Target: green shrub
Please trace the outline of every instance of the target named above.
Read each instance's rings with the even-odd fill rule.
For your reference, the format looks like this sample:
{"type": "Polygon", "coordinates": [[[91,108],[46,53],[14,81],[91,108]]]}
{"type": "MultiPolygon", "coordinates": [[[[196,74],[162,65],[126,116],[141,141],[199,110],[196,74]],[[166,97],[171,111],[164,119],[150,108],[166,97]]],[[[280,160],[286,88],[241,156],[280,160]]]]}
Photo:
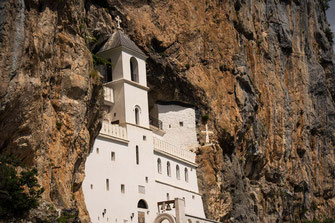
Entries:
{"type": "Polygon", "coordinates": [[[333,45],[334,43],[334,34],[328,26],[325,30],[325,34],[330,44],[333,45]]]}
{"type": "Polygon", "coordinates": [[[206,114],[202,116],[201,120],[203,124],[206,124],[209,119],[209,116],[206,114]]]}
{"type": "Polygon", "coordinates": [[[18,173],[16,168],[20,164],[14,158],[8,155],[3,155],[3,153],[0,157],[0,220],[21,219],[25,218],[28,214],[30,210],[35,208],[39,206],[38,199],[43,192],[44,191],[37,182],[36,175],[37,177],[37,170],[35,169],[18,173]]]}
{"type": "Polygon", "coordinates": [[[112,63],[111,63],[103,58],[98,56],[94,54],[92,54],[93,62],[93,63],[95,66],[100,65],[106,65],[108,64],[112,66],[112,63]]]}
{"type": "Polygon", "coordinates": [[[332,0],[319,0],[321,7],[324,11],[328,10],[330,6],[329,7],[329,2],[332,0]]]}

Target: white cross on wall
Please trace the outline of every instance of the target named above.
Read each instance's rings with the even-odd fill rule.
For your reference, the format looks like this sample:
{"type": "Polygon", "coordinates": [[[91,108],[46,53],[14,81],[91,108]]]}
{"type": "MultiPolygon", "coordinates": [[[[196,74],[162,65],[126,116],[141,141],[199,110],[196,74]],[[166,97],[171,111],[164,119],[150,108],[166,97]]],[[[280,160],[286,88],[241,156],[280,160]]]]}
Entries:
{"type": "Polygon", "coordinates": [[[120,23],[122,22],[122,21],[118,15],[115,20],[116,20],[117,24],[117,29],[121,29],[120,23]]]}
{"type": "Polygon", "coordinates": [[[208,126],[206,123],[206,131],[201,131],[202,133],[206,133],[206,144],[209,144],[210,140],[209,142],[209,134],[213,134],[213,131],[208,131],[208,126]]]}

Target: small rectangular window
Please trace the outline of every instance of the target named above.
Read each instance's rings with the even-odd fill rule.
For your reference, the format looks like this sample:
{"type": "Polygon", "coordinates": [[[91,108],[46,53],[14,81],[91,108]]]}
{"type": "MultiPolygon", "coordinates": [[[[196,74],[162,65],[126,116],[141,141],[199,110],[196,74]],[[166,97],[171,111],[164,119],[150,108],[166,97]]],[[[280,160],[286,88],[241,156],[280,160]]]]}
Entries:
{"type": "Polygon", "coordinates": [[[121,184],[121,193],[125,193],[125,185],[123,184],[121,184]]]}
{"type": "Polygon", "coordinates": [[[92,185],[91,183],[90,188],[93,189],[93,184],[92,185]]]}
{"type": "Polygon", "coordinates": [[[138,192],[142,194],[145,194],[145,187],[140,185],[138,187],[138,192]]]}
{"type": "Polygon", "coordinates": [[[147,184],[148,182],[148,177],[145,177],[145,180],[147,184]]]}
{"type": "Polygon", "coordinates": [[[96,153],[99,154],[99,148],[96,148],[96,153]]]}
{"type": "Polygon", "coordinates": [[[167,200],[171,200],[170,199],[169,193],[166,194],[167,200]]]}
{"type": "Polygon", "coordinates": [[[146,141],[146,137],[147,136],[143,135],[143,141],[146,141]]]}
{"type": "Polygon", "coordinates": [[[109,179],[106,179],[106,190],[109,191],[109,179]]]}
{"type": "Polygon", "coordinates": [[[139,149],[137,145],[136,147],[136,163],[138,166],[139,162],[139,149]]]}
{"type": "Polygon", "coordinates": [[[115,152],[111,152],[111,160],[114,161],[115,161],[115,152]]]}
{"type": "Polygon", "coordinates": [[[183,122],[179,122],[180,127],[183,127],[183,122]]]}

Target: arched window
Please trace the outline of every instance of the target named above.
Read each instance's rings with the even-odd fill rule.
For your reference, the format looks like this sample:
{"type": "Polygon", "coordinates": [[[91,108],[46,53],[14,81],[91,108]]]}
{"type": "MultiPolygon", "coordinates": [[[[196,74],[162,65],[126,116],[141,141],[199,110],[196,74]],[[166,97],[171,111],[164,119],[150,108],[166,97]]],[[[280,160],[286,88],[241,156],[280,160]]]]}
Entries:
{"type": "Polygon", "coordinates": [[[138,125],[139,125],[140,121],[140,116],[139,118],[140,114],[140,110],[139,107],[135,107],[135,124],[138,125]]]}
{"type": "Polygon", "coordinates": [[[162,173],[162,169],[161,162],[160,158],[158,158],[157,163],[157,169],[158,173],[162,174],[160,173],[162,173]]]}
{"type": "Polygon", "coordinates": [[[170,162],[167,162],[167,175],[170,176],[171,176],[171,169],[170,162]]]}
{"type": "Polygon", "coordinates": [[[107,68],[106,82],[111,82],[113,80],[112,71],[112,66],[111,59],[108,59],[107,68]]]}
{"type": "Polygon", "coordinates": [[[130,60],[130,66],[131,76],[131,80],[138,83],[139,82],[138,73],[138,63],[137,61],[133,56],[130,60]]]}
{"type": "Polygon", "coordinates": [[[140,200],[139,201],[137,207],[140,208],[144,209],[148,209],[148,206],[146,201],[142,199],[140,200]]]}
{"type": "Polygon", "coordinates": [[[139,148],[140,147],[136,146],[136,163],[138,166],[139,162],[139,148]]]}
{"type": "Polygon", "coordinates": [[[188,170],[189,169],[185,168],[185,181],[188,182],[189,180],[188,174],[188,170]]]}
{"type": "Polygon", "coordinates": [[[179,181],[180,179],[180,169],[178,164],[176,167],[176,176],[179,181]]]}
{"type": "Polygon", "coordinates": [[[192,223],[191,219],[188,219],[188,223],[192,223]]]}

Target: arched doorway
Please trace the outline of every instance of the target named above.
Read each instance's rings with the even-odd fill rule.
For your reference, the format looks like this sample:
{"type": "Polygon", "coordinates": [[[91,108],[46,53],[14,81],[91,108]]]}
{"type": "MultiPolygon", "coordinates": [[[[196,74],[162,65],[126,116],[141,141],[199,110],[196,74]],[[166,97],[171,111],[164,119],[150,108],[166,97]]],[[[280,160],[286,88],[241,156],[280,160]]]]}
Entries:
{"type": "Polygon", "coordinates": [[[146,210],[144,209],[148,209],[148,205],[146,201],[142,199],[138,201],[137,207],[138,209],[142,209],[143,210],[139,210],[138,213],[138,223],[145,223],[145,214],[146,210]]]}
{"type": "Polygon", "coordinates": [[[158,215],[155,220],[154,223],[176,223],[175,219],[172,215],[165,213],[158,215]]]}

